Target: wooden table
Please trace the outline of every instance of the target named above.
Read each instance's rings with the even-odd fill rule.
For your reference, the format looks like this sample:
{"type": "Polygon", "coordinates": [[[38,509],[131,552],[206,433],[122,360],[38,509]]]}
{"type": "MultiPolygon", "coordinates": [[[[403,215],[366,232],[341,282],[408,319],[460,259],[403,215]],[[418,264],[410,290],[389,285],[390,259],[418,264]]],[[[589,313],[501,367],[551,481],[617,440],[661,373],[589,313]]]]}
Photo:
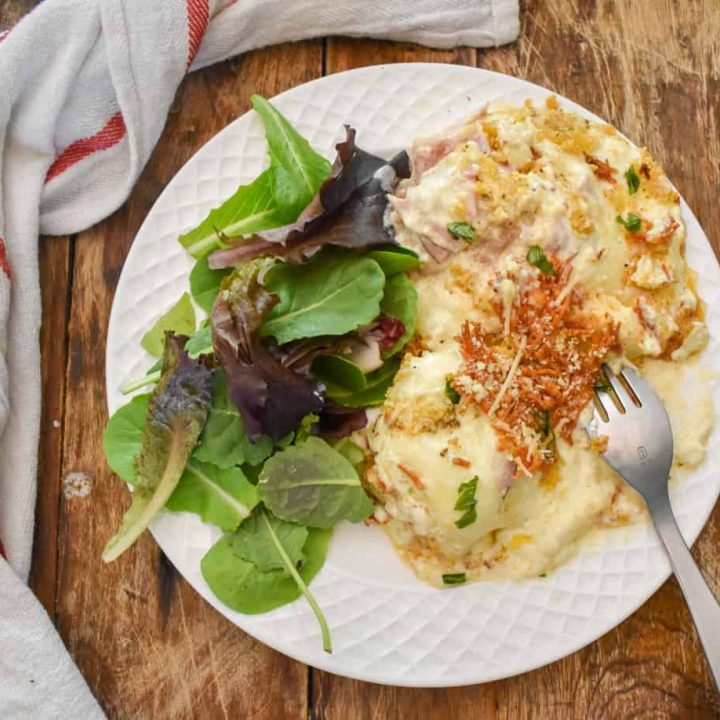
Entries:
{"type": "MultiPolygon", "coordinates": [[[[410,690],[367,684],[316,671],[268,649],[226,621],[181,579],[148,534],[114,565],[103,566],[99,554],[128,501],[127,491],[105,466],[100,443],[105,422],[104,353],[107,322],[116,283],[136,231],[168,181],[188,158],[217,132],[248,109],[251,92],[269,96],[325,74],[376,63],[427,61],[475,65],[522,77],[562,93],[608,119],[633,140],[650,148],[700,219],[717,251],[720,246],[720,44],[720,4],[717,0],[593,2],[527,0],[523,5],[521,39],[501,49],[436,51],[409,45],[330,38],[264,49],[191,75],[181,86],[162,138],[125,206],[99,225],[73,237],[42,238],[41,254],[44,324],[42,330],[44,408],[40,449],[39,490],[32,585],[110,718],[382,718],[711,718],[720,715],[720,699],[713,688],[690,618],[675,581],[671,580],[631,618],[586,649],[533,673],[482,686],[445,690],[410,690]],[[86,498],[64,497],[63,479],[75,472],[86,473],[94,489],[86,498]]],[[[716,509],[694,552],[716,593],[720,592],[720,510],[716,509]]],[[[7,24],[34,3],[20,0],[0,1],[0,19],[7,24]]]]}

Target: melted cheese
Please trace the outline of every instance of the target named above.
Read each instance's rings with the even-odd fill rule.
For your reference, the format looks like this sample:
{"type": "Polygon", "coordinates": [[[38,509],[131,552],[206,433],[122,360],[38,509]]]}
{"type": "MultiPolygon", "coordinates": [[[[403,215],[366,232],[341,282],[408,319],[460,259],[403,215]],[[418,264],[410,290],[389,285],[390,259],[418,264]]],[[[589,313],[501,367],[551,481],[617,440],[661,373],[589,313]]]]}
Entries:
{"type": "MultiPolygon", "coordinates": [[[[445,134],[419,141],[409,152],[417,172],[397,189],[390,215],[401,243],[417,251],[425,262],[412,276],[419,295],[415,351],[406,355],[380,414],[362,434],[375,462],[367,479],[375,485],[383,507],[378,515],[404,557],[422,579],[440,586],[442,573],[465,572],[469,579],[527,577],[546,572],[571,556],[580,541],[596,528],[631,522],[644,516],[642,504],[592,449],[580,426],[574,429],[572,445],[559,439],[556,448],[557,461],[545,475],[515,472],[510,457],[501,453],[490,419],[465,401],[456,407],[445,394],[446,378],[457,370],[462,360],[456,339],[464,320],[480,322],[487,332],[509,333],[509,313],[521,285],[533,271],[524,257],[532,244],[573,264],[565,294],[581,289],[587,311],[617,324],[623,355],[638,364],[665,402],[675,432],[675,473],[701,463],[714,417],[703,377],[684,363],[703,348],[708,338],[683,252],[684,232],[677,196],[647,151],[634,148],[610,127],[594,124],[550,106],[541,110],[527,104],[520,108],[499,105],[445,134]],[[461,529],[456,524],[463,512],[455,510],[460,485],[477,476],[477,520],[461,529]],[[461,243],[447,231],[451,221],[472,224],[477,239],[472,244],[461,243]],[[643,220],[641,235],[629,233],[616,218],[636,214],[643,220]],[[631,193],[624,176],[631,164],[641,179],[639,191],[631,193]],[[431,259],[428,242],[450,252],[441,264],[431,259]],[[502,309],[500,318],[490,303],[496,289],[502,309]]],[[[481,399],[487,390],[463,385],[462,392],[481,399]]],[[[511,387],[513,366],[509,359],[506,389],[511,387]]],[[[527,444],[538,443],[537,430],[528,433],[527,444]]]]}

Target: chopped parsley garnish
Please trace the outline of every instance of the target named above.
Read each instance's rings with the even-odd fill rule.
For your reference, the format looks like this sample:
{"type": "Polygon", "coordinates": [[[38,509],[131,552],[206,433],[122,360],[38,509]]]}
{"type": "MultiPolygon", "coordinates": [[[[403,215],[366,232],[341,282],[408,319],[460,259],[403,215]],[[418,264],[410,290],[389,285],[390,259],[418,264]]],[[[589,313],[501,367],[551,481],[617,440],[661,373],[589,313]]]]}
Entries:
{"type": "Polygon", "coordinates": [[[475,230],[469,223],[463,222],[450,222],[447,226],[448,232],[454,237],[462,240],[469,244],[475,241],[476,237],[475,230]]]}
{"type": "Polygon", "coordinates": [[[446,376],[445,389],[445,395],[454,406],[460,402],[460,395],[457,391],[452,385],[452,375],[446,376]]]}
{"type": "Polygon", "coordinates": [[[539,431],[544,439],[543,447],[547,447],[549,445],[554,444],[556,440],[554,431],[551,422],[551,410],[547,409],[546,410],[535,412],[534,415],[538,422],[537,430],[539,431]]]}
{"type": "Polygon", "coordinates": [[[610,392],[611,389],[609,384],[605,383],[601,381],[599,381],[595,383],[594,387],[594,391],[597,392],[610,392]]]}
{"type": "Polygon", "coordinates": [[[555,270],[542,249],[539,245],[532,245],[528,251],[526,258],[528,262],[538,268],[542,272],[547,275],[554,276],[555,274],[555,270]]]}
{"type": "Polygon", "coordinates": [[[640,186],[640,178],[635,169],[633,165],[630,165],[624,175],[628,186],[628,190],[630,195],[635,194],[638,190],[640,186]]]}
{"type": "Polygon", "coordinates": [[[616,216],[616,221],[620,224],[624,226],[627,231],[631,233],[637,233],[641,229],[642,221],[640,217],[629,211],[624,219],[621,215],[616,216]]]}
{"type": "Polygon", "coordinates": [[[458,511],[463,511],[463,515],[455,522],[456,527],[461,529],[473,523],[477,520],[476,505],[477,504],[476,495],[478,481],[478,477],[474,476],[471,480],[460,484],[458,488],[458,498],[455,504],[454,509],[458,511]]]}
{"type": "Polygon", "coordinates": [[[466,574],[463,572],[459,573],[445,574],[442,575],[443,583],[447,585],[455,585],[462,584],[466,582],[466,574]]]}

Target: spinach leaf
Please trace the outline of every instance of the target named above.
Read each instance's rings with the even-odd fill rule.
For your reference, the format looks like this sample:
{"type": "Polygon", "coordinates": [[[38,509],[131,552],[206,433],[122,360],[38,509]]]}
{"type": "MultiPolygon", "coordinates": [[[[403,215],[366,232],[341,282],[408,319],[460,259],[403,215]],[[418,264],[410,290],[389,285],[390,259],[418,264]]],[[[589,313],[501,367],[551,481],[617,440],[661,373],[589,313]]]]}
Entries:
{"type": "Polygon", "coordinates": [[[274,336],[280,344],[302,338],[330,335],[342,335],[370,322],[378,315],[385,282],[385,277],[379,265],[374,261],[368,258],[329,254],[321,256],[305,265],[277,264],[268,270],[264,280],[265,288],[279,297],[279,301],[270,311],[261,330],[261,336],[274,336]]]}
{"type": "Polygon", "coordinates": [[[389,348],[383,352],[383,357],[390,357],[399,351],[411,338],[415,331],[416,320],[417,290],[404,274],[397,274],[387,279],[385,284],[384,293],[380,308],[382,314],[395,318],[401,322],[405,329],[401,337],[389,348]]]}
{"type": "Polygon", "coordinates": [[[315,359],[312,368],[314,375],[325,384],[330,383],[341,386],[355,392],[365,391],[367,384],[366,377],[360,367],[345,357],[333,355],[321,355],[315,359]]]}
{"type": "Polygon", "coordinates": [[[237,467],[221,469],[213,465],[201,462],[191,457],[187,464],[178,484],[166,504],[167,509],[177,512],[185,511],[195,513],[207,522],[227,530],[235,530],[242,521],[249,517],[252,510],[259,502],[257,487],[249,483],[241,469],[237,467]]]}
{"type": "Polygon", "coordinates": [[[277,453],[267,460],[260,474],[258,486],[261,498],[267,507],[278,517],[285,520],[322,528],[331,528],[342,520],[357,522],[367,518],[372,513],[372,504],[363,489],[357,473],[349,461],[320,438],[310,437],[304,443],[295,445],[277,453]]]}
{"type": "Polygon", "coordinates": [[[216,370],[214,374],[213,389],[213,400],[208,419],[198,445],[193,456],[201,461],[209,463],[224,469],[245,463],[252,465],[258,465],[271,455],[273,448],[272,440],[266,436],[261,436],[255,441],[251,441],[245,433],[242,420],[238,409],[228,394],[226,377],[222,370],[216,370]]]}
{"type": "Polygon", "coordinates": [[[390,358],[384,362],[383,366],[365,376],[366,382],[366,389],[359,391],[354,391],[341,385],[325,380],[326,396],[341,405],[348,407],[364,407],[381,404],[385,399],[386,393],[392,384],[395,375],[401,362],[398,358],[390,358]]]}
{"type": "Polygon", "coordinates": [[[183,349],[185,338],[166,333],[162,377],[150,397],[140,453],[136,459],[135,487],[130,508],[125,514],[118,532],[108,542],[102,556],[105,563],[114,560],[132,545],[167,501],[177,485],[206,420],[211,399],[212,373],[201,359],[191,360],[183,349]]]}
{"type": "Polygon", "coordinates": [[[331,168],[329,161],[314,151],[310,145],[268,101],[260,96],[255,95],[251,98],[253,106],[260,116],[264,125],[272,173],[272,189],[275,206],[283,211],[288,223],[292,222],[311,201],[330,172],[331,168]]]}
{"type": "Polygon", "coordinates": [[[103,448],[106,459],[112,470],[123,480],[130,483],[134,481],[135,471],[135,458],[141,452],[143,432],[145,425],[150,394],[143,394],[135,397],[128,403],[117,410],[110,419],[105,430],[103,442],[103,448]]]}
{"type": "Polygon", "coordinates": [[[280,520],[260,508],[251,515],[228,539],[233,552],[242,559],[253,564],[262,572],[277,570],[287,571],[285,564],[276,550],[275,537],[280,541],[293,566],[298,567],[304,562],[303,548],[309,536],[309,529],[304,526],[280,520]],[[275,538],[271,534],[270,530],[274,530],[275,538]]]}
{"type": "Polygon", "coordinates": [[[369,252],[367,256],[378,262],[387,277],[412,270],[416,268],[420,265],[420,260],[418,255],[413,251],[408,248],[400,246],[394,246],[387,248],[383,248],[369,252]]]}
{"type": "Polygon", "coordinates": [[[241,236],[280,226],[292,220],[283,211],[278,209],[273,194],[273,169],[267,169],[250,184],[240,186],[235,193],[218,207],[210,211],[206,219],[196,227],[180,236],[179,241],[193,257],[199,258],[218,248],[226,246],[220,238],[220,232],[225,237],[241,236]]]}
{"type": "Polygon", "coordinates": [[[158,357],[163,355],[163,344],[166,331],[171,331],[179,335],[191,335],[195,330],[195,314],[189,294],[184,292],[178,302],[156,321],[152,327],[144,336],[141,341],[141,346],[151,355],[158,357]]]}
{"type": "Polygon", "coordinates": [[[230,272],[226,269],[218,270],[211,270],[208,265],[208,257],[207,254],[200,257],[195,264],[190,274],[190,290],[193,298],[199,307],[207,313],[211,312],[212,306],[219,292],[221,283],[223,279],[230,272]]]}
{"type": "Polygon", "coordinates": [[[308,537],[302,549],[304,560],[299,569],[295,568],[273,525],[269,514],[263,510],[261,519],[266,525],[267,533],[283,566],[282,570],[261,571],[255,564],[238,556],[232,549],[232,536],[221,538],[201,560],[201,571],[206,582],[215,595],[230,608],[246,614],[264,613],[293,601],[304,594],[317,618],[321,628],[324,649],[331,653],[331,639],[325,618],[307,586],[324,564],[332,531],[313,528],[308,529],[308,537]]]}

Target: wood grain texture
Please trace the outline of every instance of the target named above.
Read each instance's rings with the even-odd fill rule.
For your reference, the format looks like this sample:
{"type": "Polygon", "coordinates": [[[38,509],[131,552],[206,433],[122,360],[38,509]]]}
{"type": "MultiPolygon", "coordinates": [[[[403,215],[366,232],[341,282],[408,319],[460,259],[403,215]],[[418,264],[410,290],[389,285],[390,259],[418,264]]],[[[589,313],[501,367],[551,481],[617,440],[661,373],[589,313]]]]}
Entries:
{"type": "MultiPolygon", "coordinates": [[[[32,584],[51,613],[88,682],[111,718],[313,718],[317,719],[394,718],[711,718],[720,716],[720,700],[712,687],[701,650],[676,582],[670,581],[632,617],[586,649],[536,672],[484,686],[443,690],[412,690],[367,684],[308,669],[264,647],[227,622],[184,583],[148,536],[112,566],[103,566],[98,557],[129,499],[126,489],[106,468],[101,451],[101,436],[106,417],[104,383],[105,334],[113,292],[129,245],[150,207],[174,173],[209,138],[247,108],[252,91],[269,96],[320,75],[375,63],[425,61],[475,64],[531,80],[570,97],[614,123],[634,141],[649,146],[695,211],[717,251],[720,247],[720,218],[716,209],[720,187],[720,4],[715,0],[624,0],[620,1],[532,0],[522,3],[522,34],[517,44],[499,49],[434,51],[412,45],[329,38],[324,59],[320,42],[299,43],[257,52],[190,76],[179,92],[161,142],[127,203],[113,216],[76,239],[43,242],[41,257],[44,311],[42,340],[44,413],[40,455],[40,498],[32,584]],[[72,472],[86,473],[94,487],[88,498],[62,497],[62,479],[72,472]]],[[[720,512],[717,508],[694,551],[715,591],[720,593],[720,512]]],[[[33,1],[0,0],[0,28],[12,25],[33,1]]]]}
{"type": "Polygon", "coordinates": [[[69,305],[70,270],[72,254],[72,240],[66,237],[40,238],[40,280],[42,292],[42,323],[40,341],[41,348],[42,408],[38,462],[38,481],[33,556],[29,583],[50,616],[54,618],[57,575],[58,533],[58,516],[61,487],[62,441],[62,421],[64,413],[65,385],[65,370],[67,355],[67,325],[69,305]]]}
{"type": "Polygon", "coordinates": [[[278,654],[242,633],[209,606],[179,577],[147,534],[115,564],[103,565],[99,555],[129,502],[129,491],[108,471],[102,456],[102,431],[107,418],[104,384],[104,352],[107,323],[114,289],[126,254],[138,228],[167,182],[198,148],[247,108],[252,91],[271,95],[322,74],[322,43],[306,43],[257,52],[190,77],[181,88],[159,145],[127,203],[110,218],[77,237],[72,282],[62,474],[85,473],[94,490],[86,497],[61,497],[57,624],[62,636],[101,704],[111,718],[303,718],[307,707],[307,667],[278,654]]]}

